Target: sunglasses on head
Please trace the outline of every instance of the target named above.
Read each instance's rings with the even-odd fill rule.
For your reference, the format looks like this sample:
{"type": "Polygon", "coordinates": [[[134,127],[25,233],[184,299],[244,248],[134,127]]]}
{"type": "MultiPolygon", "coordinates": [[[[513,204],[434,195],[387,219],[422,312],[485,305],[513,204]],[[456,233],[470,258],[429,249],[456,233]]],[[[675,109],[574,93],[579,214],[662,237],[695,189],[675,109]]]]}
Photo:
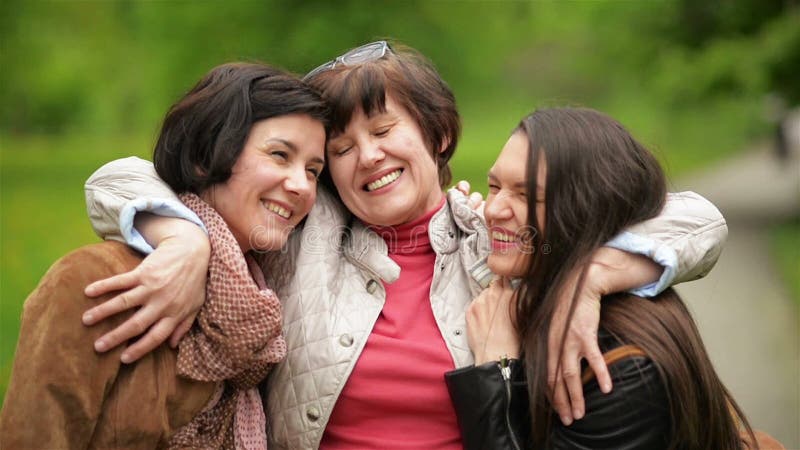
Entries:
{"type": "Polygon", "coordinates": [[[332,69],[339,65],[349,66],[379,59],[386,55],[386,53],[392,51],[390,45],[385,41],[380,41],[372,42],[353,49],[336,58],[317,67],[303,77],[303,81],[306,81],[321,73],[332,69]]]}

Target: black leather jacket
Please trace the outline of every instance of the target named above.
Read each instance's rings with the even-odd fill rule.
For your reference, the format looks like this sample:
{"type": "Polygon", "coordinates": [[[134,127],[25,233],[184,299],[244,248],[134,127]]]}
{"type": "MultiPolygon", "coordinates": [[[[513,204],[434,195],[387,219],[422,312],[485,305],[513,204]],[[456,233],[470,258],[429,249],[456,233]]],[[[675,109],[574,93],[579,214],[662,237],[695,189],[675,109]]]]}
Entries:
{"type": "MultiPolygon", "coordinates": [[[[668,400],[656,367],[649,358],[631,357],[609,366],[614,388],[610,394],[602,394],[595,378],[584,385],[586,412],[584,418],[565,427],[555,415],[547,449],[666,449],[670,441],[670,424],[668,400]]],[[[530,415],[523,367],[517,360],[511,360],[505,378],[500,362],[492,362],[479,366],[470,366],[446,373],[445,378],[458,418],[465,450],[519,450],[530,449],[530,415]]],[[[601,332],[600,346],[604,352],[619,345],[601,332]]]]}

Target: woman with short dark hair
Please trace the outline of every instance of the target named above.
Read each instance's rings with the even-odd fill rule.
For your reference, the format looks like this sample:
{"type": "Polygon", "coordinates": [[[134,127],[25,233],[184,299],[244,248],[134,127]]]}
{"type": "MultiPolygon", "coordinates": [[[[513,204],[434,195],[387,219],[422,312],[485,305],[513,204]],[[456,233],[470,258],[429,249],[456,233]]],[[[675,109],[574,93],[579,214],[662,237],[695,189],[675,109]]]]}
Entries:
{"type": "Polygon", "coordinates": [[[111,241],[80,248],[56,262],[26,301],[16,355],[0,421],[0,447],[11,448],[266,448],[265,417],[257,386],[286,354],[280,302],[265,283],[262,270],[277,271],[265,263],[282,248],[291,232],[306,215],[315,201],[317,178],[323,167],[328,109],[318,94],[293,76],[262,64],[233,63],[216,67],[168,111],[154,151],[155,171],[177,194],[208,231],[211,249],[205,304],[177,351],[163,344],[150,355],[130,365],[120,364],[121,349],[106,354],[92,351],[92,342],[134,313],[125,313],[88,330],[78,324],[82,313],[95,302],[83,294],[88,283],[132,270],[142,262],[142,256],[121,243],[111,241]]]}

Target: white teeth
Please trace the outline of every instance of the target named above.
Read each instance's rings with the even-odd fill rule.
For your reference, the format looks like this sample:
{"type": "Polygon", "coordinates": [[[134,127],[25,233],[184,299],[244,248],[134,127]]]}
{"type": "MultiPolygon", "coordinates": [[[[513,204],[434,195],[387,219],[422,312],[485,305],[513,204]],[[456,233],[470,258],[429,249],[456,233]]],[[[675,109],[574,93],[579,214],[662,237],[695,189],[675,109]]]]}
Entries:
{"type": "Polygon", "coordinates": [[[380,188],[385,186],[393,182],[398,179],[402,171],[399,169],[386,175],[379,179],[367,184],[367,191],[373,191],[380,188]]]}
{"type": "Polygon", "coordinates": [[[497,240],[505,242],[511,242],[515,240],[514,236],[499,232],[500,231],[493,231],[492,234],[492,239],[497,240]]]}
{"type": "Polygon", "coordinates": [[[288,211],[279,205],[268,201],[265,205],[266,209],[279,215],[285,219],[287,219],[291,216],[291,212],[288,211]]]}

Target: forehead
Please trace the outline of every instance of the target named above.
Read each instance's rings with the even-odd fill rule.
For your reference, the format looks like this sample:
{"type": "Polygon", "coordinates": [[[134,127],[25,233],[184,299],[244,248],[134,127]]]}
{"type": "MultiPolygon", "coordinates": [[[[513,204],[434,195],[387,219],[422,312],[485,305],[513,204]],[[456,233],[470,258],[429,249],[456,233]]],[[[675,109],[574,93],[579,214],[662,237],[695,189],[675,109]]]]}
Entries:
{"type": "Polygon", "coordinates": [[[500,179],[508,179],[512,181],[524,180],[527,163],[528,153],[528,140],[524,133],[519,132],[515,132],[506,143],[490,171],[491,175],[500,179]]]}
{"type": "Polygon", "coordinates": [[[261,120],[253,124],[249,136],[249,141],[258,146],[263,145],[273,140],[285,143],[298,152],[308,153],[310,157],[316,156],[321,158],[324,153],[325,131],[322,122],[305,114],[290,114],[261,120]]]}
{"type": "Polygon", "coordinates": [[[419,126],[410,114],[400,103],[395,100],[391,94],[387,94],[383,106],[379,109],[372,109],[371,111],[365,112],[361,107],[357,107],[352,113],[348,122],[340,132],[334,131],[331,136],[331,141],[344,136],[350,132],[359,130],[363,127],[368,127],[372,125],[371,121],[389,118],[395,118],[410,122],[417,127],[419,126]]]}

